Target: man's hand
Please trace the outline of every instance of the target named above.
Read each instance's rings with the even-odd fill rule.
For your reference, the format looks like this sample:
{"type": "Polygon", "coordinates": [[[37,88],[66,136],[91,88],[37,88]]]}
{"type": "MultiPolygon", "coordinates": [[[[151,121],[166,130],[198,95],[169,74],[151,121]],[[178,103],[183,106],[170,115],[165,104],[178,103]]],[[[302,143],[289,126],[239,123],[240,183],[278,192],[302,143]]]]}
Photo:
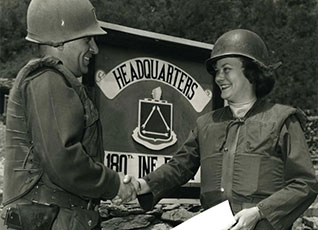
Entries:
{"type": "Polygon", "coordinates": [[[120,179],[120,185],[118,193],[115,198],[112,199],[112,201],[115,205],[119,205],[133,200],[136,199],[137,194],[140,188],[139,184],[135,178],[131,176],[125,175],[124,175],[121,173],[119,173],[120,179]]]}
{"type": "Polygon", "coordinates": [[[261,218],[258,207],[252,207],[254,208],[244,209],[242,210],[233,217],[236,219],[236,224],[229,230],[250,230],[254,229],[254,228],[257,223],[261,218]]]}

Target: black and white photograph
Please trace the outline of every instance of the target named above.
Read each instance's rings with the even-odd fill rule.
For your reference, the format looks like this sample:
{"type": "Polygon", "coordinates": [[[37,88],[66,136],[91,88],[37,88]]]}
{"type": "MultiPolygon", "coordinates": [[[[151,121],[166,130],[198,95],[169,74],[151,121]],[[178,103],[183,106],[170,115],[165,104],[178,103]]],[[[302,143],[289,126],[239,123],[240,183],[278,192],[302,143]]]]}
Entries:
{"type": "Polygon", "coordinates": [[[0,0],[0,230],[253,230],[318,230],[318,0],[49,0],[0,0]]]}

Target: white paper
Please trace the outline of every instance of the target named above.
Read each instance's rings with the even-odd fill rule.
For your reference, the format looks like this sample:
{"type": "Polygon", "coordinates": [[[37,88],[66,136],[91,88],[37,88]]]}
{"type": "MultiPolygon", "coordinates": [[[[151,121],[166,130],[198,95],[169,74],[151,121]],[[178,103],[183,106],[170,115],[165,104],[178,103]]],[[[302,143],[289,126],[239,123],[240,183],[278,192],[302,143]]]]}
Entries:
{"type": "Polygon", "coordinates": [[[213,207],[191,218],[179,225],[172,229],[175,230],[193,230],[197,229],[204,230],[227,230],[236,222],[233,215],[228,201],[225,201],[213,207]]]}

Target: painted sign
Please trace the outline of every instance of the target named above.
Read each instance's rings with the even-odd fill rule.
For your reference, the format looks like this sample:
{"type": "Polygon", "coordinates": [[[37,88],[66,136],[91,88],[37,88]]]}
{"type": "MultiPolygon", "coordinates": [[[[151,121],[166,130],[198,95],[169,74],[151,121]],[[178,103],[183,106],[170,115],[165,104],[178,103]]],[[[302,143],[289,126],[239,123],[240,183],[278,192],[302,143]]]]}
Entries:
{"type": "Polygon", "coordinates": [[[114,98],[124,89],[133,84],[143,81],[157,81],[173,87],[175,89],[186,98],[197,112],[201,112],[212,98],[212,92],[208,89],[204,90],[196,80],[192,76],[173,64],[163,60],[147,57],[140,57],[128,60],[118,65],[106,74],[103,70],[97,70],[95,76],[96,83],[106,97],[110,99],[114,98]]]}
{"type": "Polygon", "coordinates": [[[160,150],[172,145],[177,142],[177,137],[173,129],[173,105],[164,100],[160,100],[162,92],[161,87],[158,87],[152,91],[153,99],[146,98],[142,100],[139,100],[138,113],[138,125],[133,132],[132,136],[135,141],[141,144],[150,149],[155,150],[160,150]]]}
{"type": "MultiPolygon", "coordinates": [[[[163,164],[167,163],[172,157],[168,155],[157,155],[137,153],[122,152],[110,151],[105,151],[105,165],[111,169],[116,171],[124,173],[126,175],[130,175],[136,178],[141,178],[153,171],[157,168],[163,164]]],[[[189,182],[200,183],[200,169],[198,172],[189,182]]]]}
{"type": "MultiPolygon", "coordinates": [[[[151,172],[169,160],[181,147],[196,126],[196,122],[199,117],[217,107],[220,102],[219,92],[218,90],[212,99],[212,93],[216,86],[211,76],[206,70],[205,62],[210,56],[214,45],[176,37],[104,22],[99,22],[108,34],[104,36],[97,36],[96,41],[99,48],[99,52],[92,61],[90,70],[83,78],[83,83],[87,85],[88,92],[94,101],[99,114],[103,136],[103,145],[105,152],[105,165],[114,170],[120,172],[140,178],[151,172]]],[[[197,196],[200,170],[197,175],[185,186],[194,187],[186,191],[186,198],[190,193],[197,196]]]]}

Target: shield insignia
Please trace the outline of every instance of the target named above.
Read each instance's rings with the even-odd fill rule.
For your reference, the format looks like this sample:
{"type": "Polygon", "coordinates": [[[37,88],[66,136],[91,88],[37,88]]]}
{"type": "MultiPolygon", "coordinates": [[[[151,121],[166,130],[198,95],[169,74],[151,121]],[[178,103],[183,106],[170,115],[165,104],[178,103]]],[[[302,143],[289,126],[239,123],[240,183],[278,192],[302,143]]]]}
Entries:
{"type": "Polygon", "coordinates": [[[176,143],[177,139],[176,135],[173,130],[173,104],[163,100],[144,98],[144,99],[139,100],[138,111],[138,126],[133,132],[132,136],[135,141],[141,144],[150,149],[155,150],[160,150],[176,143]]]}

